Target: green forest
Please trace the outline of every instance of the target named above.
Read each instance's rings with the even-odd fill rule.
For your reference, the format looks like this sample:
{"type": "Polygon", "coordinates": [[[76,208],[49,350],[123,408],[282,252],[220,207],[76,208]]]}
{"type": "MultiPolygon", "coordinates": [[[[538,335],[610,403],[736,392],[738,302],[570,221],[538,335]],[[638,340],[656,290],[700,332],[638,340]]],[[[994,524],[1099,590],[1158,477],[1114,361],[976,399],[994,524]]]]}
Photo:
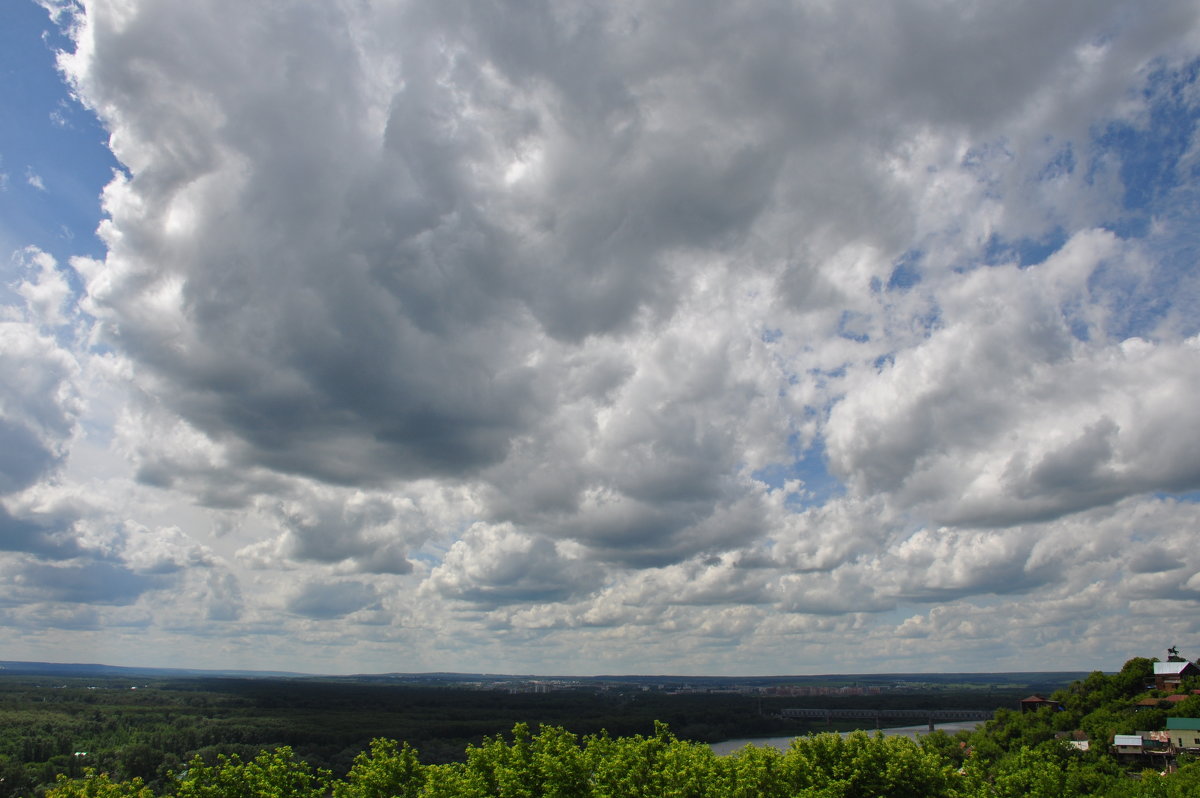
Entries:
{"type": "MultiPolygon", "coordinates": [[[[564,693],[512,695],[467,690],[346,685],[307,685],[302,692],[278,682],[166,683],[139,690],[60,685],[51,690],[7,684],[1,709],[7,733],[0,756],[3,795],[234,798],[241,796],[333,796],[337,798],[408,796],[698,796],[1200,796],[1200,764],[1180,754],[1177,771],[1165,775],[1136,762],[1119,762],[1108,750],[1112,735],[1161,728],[1167,716],[1200,717],[1200,694],[1172,704],[1142,706],[1153,661],[1137,657],[1115,674],[1094,673],[1052,694],[1059,705],[1027,714],[1004,708],[979,729],[951,736],[939,731],[919,738],[810,730],[785,751],[751,746],[727,756],[715,755],[704,739],[799,732],[762,707],[750,712],[746,696],[564,693]],[[525,713],[502,734],[478,729],[525,713]],[[1094,743],[1085,752],[1070,744],[1079,731],[1094,743]],[[87,738],[92,748],[75,747],[87,738]]],[[[976,690],[960,698],[963,706],[981,699],[976,690]]]]}

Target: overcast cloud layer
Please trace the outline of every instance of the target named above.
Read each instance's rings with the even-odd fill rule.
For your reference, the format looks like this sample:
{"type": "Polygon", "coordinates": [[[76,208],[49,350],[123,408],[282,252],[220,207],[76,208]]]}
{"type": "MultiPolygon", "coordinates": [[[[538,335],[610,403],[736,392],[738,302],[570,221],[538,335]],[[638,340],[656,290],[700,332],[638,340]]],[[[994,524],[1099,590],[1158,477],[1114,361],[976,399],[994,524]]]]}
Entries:
{"type": "Polygon", "coordinates": [[[1200,10],[1193,1],[1131,2],[438,2],[182,3],[88,0],[80,8],[43,1],[77,45],[59,64],[78,98],[99,116],[121,168],[103,191],[102,258],[57,259],[31,246],[13,256],[0,322],[0,528],[0,639],[9,658],[299,670],[750,673],[1111,668],[1174,644],[1200,655],[1200,238],[1200,10]]]}

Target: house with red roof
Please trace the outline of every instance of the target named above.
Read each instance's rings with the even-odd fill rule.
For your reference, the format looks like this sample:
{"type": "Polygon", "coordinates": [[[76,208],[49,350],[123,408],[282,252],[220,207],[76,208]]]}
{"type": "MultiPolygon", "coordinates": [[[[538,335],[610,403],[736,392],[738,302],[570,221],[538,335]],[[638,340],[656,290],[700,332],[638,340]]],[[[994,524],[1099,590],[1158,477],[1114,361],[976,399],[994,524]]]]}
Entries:
{"type": "Polygon", "coordinates": [[[1021,712],[1035,712],[1044,707],[1051,707],[1058,711],[1065,709],[1060,702],[1054,701],[1038,694],[1034,694],[1019,701],[1021,712]]]}

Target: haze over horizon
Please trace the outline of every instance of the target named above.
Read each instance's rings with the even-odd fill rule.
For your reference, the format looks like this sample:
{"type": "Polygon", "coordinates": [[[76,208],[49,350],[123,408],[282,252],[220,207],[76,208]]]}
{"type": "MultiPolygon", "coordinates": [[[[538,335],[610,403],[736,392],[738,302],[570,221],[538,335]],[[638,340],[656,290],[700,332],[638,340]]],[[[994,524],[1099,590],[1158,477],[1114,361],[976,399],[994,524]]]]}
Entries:
{"type": "MultiPolygon", "coordinates": [[[[327,673],[287,670],[223,669],[216,668],[163,667],[152,664],[119,665],[91,662],[51,662],[0,660],[0,670],[66,675],[68,671],[103,677],[120,678],[127,673],[136,676],[175,673],[227,675],[297,678],[367,679],[420,677],[453,685],[468,677],[490,677],[502,680],[545,679],[561,679],[578,680],[583,683],[595,680],[638,680],[661,679],[668,688],[679,687],[678,681],[693,680],[717,684],[724,682],[753,684],[763,680],[788,679],[802,685],[810,680],[885,679],[889,677],[918,677],[936,684],[959,676],[976,680],[986,677],[1000,677],[1001,683],[1020,677],[1034,676],[1083,678],[1091,672],[1059,670],[1033,671],[881,672],[856,673],[843,671],[824,673],[766,673],[737,675],[692,673],[615,673],[563,674],[550,672],[442,671],[406,671],[327,673]]],[[[1025,682],[1013,682],[1009,687],[1028,687],[1025,682]]],[[[980,682],[980,686],[996,686],[986,682],[980,682]]],[[[1060,684],[1064,687],[1068,683],[1064,678],[1060,684]]]]}
{"type": "Polygon", "coordinates": [[[380,0],[280,3],[16,0],[0,14],[0,585],[0,648],[10,660],[336,673],[426,672],[755,674],[1116,670],[1130,656],[1200,655],[1200,8],[1192,0],[1019,2],[411,2],[380,0]]]}

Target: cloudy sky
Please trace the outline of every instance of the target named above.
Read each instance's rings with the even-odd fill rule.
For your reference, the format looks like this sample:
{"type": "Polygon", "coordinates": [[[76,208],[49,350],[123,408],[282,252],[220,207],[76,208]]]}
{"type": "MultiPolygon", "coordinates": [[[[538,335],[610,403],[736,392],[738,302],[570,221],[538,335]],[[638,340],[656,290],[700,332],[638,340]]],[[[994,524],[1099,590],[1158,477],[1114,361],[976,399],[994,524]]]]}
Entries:
{"type": "Polygon", "coordinates": [[[289,3],[22,0],[0,8],[0,646],[5,658],[339,673],[436,670],[550,673],[795,673],[1116,668],[1131,655],[1200,654],[1200,8],[1193,0],[664,2],[317,0],[289,3]]]}

